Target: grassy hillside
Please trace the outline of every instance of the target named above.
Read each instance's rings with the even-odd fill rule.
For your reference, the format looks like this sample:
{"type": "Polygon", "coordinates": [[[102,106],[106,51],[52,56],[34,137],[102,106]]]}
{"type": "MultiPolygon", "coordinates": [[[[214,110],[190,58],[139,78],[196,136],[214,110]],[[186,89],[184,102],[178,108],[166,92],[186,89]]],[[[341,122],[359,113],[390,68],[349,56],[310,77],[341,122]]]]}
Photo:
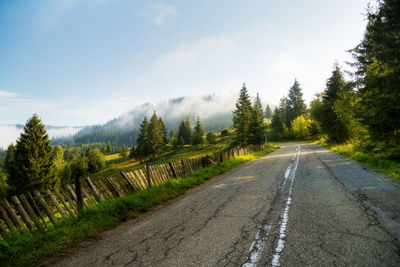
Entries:
{"type": "MultiPolygon", "coordinates": [[[[228,136],[216,137],[216,144],[208,144],[196,146],[191,146],[187,145],[180,148],[176,150],[169,146],[168,149],[154,161],[148,162],[151,164],[157,164],[166,163],[173,160],[178,160],[183,158],[200,157],[206,156],[207,154],[210,155],[217,152],[228,149],[232,141],[232,137],[228,136]]],[[[129,171],[143,167],[144,163],[139,161],[135,159],[123,158],[118,154],[106,155],[107,167],[103,170],[97,173],[89,175],[91,178],[110,177],[110,176],[119,175],[121,171],[129,171]]]]}

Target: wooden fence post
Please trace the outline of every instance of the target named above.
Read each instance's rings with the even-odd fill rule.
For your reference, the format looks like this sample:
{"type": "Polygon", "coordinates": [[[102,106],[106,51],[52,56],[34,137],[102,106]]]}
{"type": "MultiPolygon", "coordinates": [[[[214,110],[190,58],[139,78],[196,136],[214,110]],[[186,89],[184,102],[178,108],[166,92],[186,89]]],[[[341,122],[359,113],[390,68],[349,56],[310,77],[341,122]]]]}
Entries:
{"type": "MultiPolygon", "coordinates": [[[[87,178],[86,176],[85,181],[90,191],[96,200],[97,202],[101,202],[101,197],[97,191],[95,187],[88,176],[87,178]]],[[[124,175],[123,171],[122,174],[124,175]]]]}
{"type": "Polygon", "coordinates": [[[51,210],[47,204],[43,197],[38,190],[34,190],[33,192],[34,196],[38,198],[39,200],[39,201],[43,207],[51,222],[56,226],[57,222],[57,221],[51,210]]]}
{"type": "Polygon", "coordinates": [[[0,202],[0,212],[6,224],[11,232],[14,232],[15,231],[15,227],[11,220],[2,204],[0,202]]]}
{"type": "Polygon", "coordinates": [[[30,219],[26,212],[22,206],[20,201],[19,200],[17,196],[11,196],[10,198],[14,204],[14,205],[16,209],[20,215],[22,219],[25,223],[25,224],[28,228],[30,231],[34,230],[34,226],[32,221],[30,219]]]}
{"type": "Polygon", "coordinates": [[[132,182],[127,175],[128,174],[125,174],[122,170],[121,173],[122,176],[126,181],[131,189],[131,191],[135,191],[137,190],[135,186],[132,182]]]}
{"type": "Polygon", "coordinates": [[[0,232],[4,239],[7,237],[7,233],[6,229],[0,221],[0,232]]]}
{"type": "Polygon", "coordinates": [[[148,186],[149,187],[151,187],[151,180],[149,166],[147,162],[145,166],[146,175],[148,186]]]}
{"type": "Polygon", "coordinates": [[[2,199],[2,203],[7,212],[10,216],[13,222],[17,227],[19,229],[23,232],[26,232],[26,229],[24,228],[22,223],[18,217],[12,209],[10,205],[7,200],[8,199],[4,199],[6,198],[2,199]]]}
{"type": "Polygon", "coordinates": [[[77,201],[78,210],[80,213],[83,209],[83,202],[82,187],[81,180],[79,176],[76,176],[75,179],[75,185],[77,201]]]}
{"type": "Polygon", "coordinates": [[[64,211],[55,197],[48,188],[45,192],[48,195],[50,199],[56,207],[56,208],[60,214],[61,214],[64,219],[68,218],[68,217],[64,211]]]}
{"type": "Polygon", "coordinates": [[[36,203],[31,193],[29,191],[27,194],[30,202],[31,202],[33,210],[34,210],[37,216],[39,216],[44,226],[47,227],[46,221],[45,220],[41,213],[39,208],[36,203]]]}
{"type": "Polygon", "coordinates": [[[39,219],[36,215],[31,205],[30,205],[28,200],[24,194],[21,194],[19,197],[21,201],[27,212],[32,219],[38,229],[44,229],[42,224],[40,223],[39,219]]]}
{"type": "Polygon", "coordinates": [[[185,165],[182,157],[181,162],[183,173],[185,176],[187,173],[185,167],[185,165]]]}

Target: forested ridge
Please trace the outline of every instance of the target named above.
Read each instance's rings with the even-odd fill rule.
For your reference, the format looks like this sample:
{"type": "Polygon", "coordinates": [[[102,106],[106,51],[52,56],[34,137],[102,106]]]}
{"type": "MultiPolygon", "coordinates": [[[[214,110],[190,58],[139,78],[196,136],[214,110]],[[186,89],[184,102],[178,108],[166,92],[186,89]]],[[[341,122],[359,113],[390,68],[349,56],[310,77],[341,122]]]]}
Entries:
{"type": "Polygon", "coordinates": [[[101,125],[86,126],[71,138],[61,138],[53,140],[53,144],[65,144],[70,145],[91,144],[106,145],[110,143],[114,151],[122,152],[122,145],[129,147],[136,144],[136,140],[138,136],[141,122],[144,116],[150,117],[154,110],[162,116],[166,127],[168,131],[178,129],[181,120],[188,118],[193,125],[196,121],[197,117],[201,113],[200,109],[210,108],[207,115],[202,117],[202,125],[206,131],[218,131],[222,129],[230,127],[232,123],[232,115],[231,110],[222,108],[217,105],[211,106],[219,100],[213,95],[208,95],[194,101],[190,98],[182,97],[171,99],[167,102],[161,103],[157,105],[146,103],[121,116],[101,125]],[[194,102],[192,107],[187,104],[194,102]],[[199,104],[205,106],[200,108],[199,104]]]}

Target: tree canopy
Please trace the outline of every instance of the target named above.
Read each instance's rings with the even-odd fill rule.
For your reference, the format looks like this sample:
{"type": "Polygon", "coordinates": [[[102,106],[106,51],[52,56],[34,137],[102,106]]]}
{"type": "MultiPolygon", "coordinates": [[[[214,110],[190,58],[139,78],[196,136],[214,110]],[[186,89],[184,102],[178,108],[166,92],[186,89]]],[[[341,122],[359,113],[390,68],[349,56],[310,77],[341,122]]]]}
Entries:
{"type": "Polygon", "coordinates": [[[244,83],[241,90],[240,89],[240,94],[239,98],[236,103],[236,108],[233,114],[233,128],[235,131],[235,141],[238,145],[243,147],[247,145],[250,131],[251,107],[251,103],[249,95],[244,83]]]}
{"type": "Polygon", "coordinates": [[[9,161],[7,162],[8,178],[8,184],[12,186],[17,192],[31,191],[35,189],[42,190],[54,187],[60,185],[60,177],[56,173],[56,169],[54,163],[54,156],[52,147],[45,127],[41,122],[38,116],[35,113],[27,122],[24,127],[24,129],[16,143],[14,152],[11,146],[10,150],[9,161]],[[14,153],[14,159],[12,159],[12,153],[14,153]]]}

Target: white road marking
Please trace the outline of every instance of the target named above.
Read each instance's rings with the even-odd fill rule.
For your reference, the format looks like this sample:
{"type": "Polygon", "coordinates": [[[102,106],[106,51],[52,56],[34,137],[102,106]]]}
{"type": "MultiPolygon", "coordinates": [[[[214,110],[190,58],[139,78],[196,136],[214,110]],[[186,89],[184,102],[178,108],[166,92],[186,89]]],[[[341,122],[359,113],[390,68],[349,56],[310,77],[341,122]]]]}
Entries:
{"type": "MultiPolygon", "coordinates": [[[[292,190],[295,174],[298,164],[300,152],[300,147],[298,146],[295,153],[292,158],[285,173],[283,182],[280,188],[281,192],[285,186],[288,179],[290,176],[290,187],[285,209],[285,210],[282,216],[282,220],[280,228],[280,237],[277,248],[275,249],[275,253],[273,263],[272,261],[273,266],[280,266],[279,260],[280,254],[284,247],[284,240],[287,223],[288,219],[288,215],[291,202],[291,198],[292,190]],[[275,261],[278,265],[274,265],[275,261]]],[[[264,225],[263,229],[265,233],[264,237],[260,238],[261,228],[257,233],[255,239],[251,245],[249,252],[251,252],[249,259],[249,262],[244,263],[241,267],[252,267],[256,265],[260,258],[263,250],[272,225],[264,225]]]]}
{"type": "Polygon", "coordinates": [[[290,184],[289,193],[287,198],[285,210],[281,216],[282,219],[280,227],[278,244],[277,245],[273,259],[271,263],[272,266],[280,266],[280,257],[282,251],[283,251],[285,244],[285,240],[283,239],[287,236],[286,235],[287,224],[289,216],[289,212],[292,200],[292,193],[295,176],[299,160],[300,152],[300,148],[298,145],[297,151],[297,155],[294,167],[292,173],[291,171],[290,180],[290,184]]]}

